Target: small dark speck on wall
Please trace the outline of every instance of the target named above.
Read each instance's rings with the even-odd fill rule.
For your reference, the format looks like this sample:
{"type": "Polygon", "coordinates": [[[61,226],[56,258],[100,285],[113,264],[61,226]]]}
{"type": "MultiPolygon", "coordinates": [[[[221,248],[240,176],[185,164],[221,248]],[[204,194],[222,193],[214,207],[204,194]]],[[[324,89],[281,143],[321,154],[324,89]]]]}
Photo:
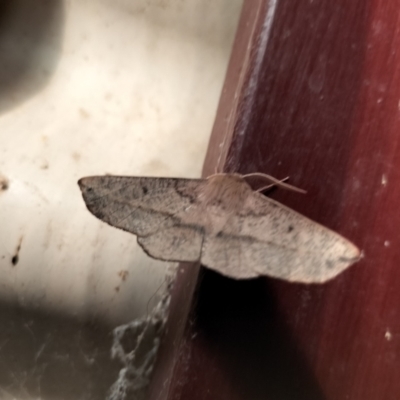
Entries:
{"type": "Polygon", "coordinates": [[[9,180],[5,177],[1,175],[0,176],[0,191],[6,191],[9,187],[9,180]]]}
{"type": "Polygon", "coordinates": [[[19,260],[19,251],[20,253],[23,237],[22,235],[19,241],[15,252],[11,259],[11,263],[14,267],[15,266],[18,264],[19,260]]]}

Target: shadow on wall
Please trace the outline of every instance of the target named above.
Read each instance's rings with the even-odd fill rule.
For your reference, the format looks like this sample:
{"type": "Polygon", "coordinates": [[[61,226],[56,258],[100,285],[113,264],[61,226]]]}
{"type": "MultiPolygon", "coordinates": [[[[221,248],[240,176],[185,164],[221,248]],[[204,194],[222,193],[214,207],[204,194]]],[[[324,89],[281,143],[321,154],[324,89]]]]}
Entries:
{"type": "MultiPolygon", "coordinates": [[[[242,399],[260,400],[265,399],[295,399],[324,400],[325,397],[311,368],[299,349],[274,300],[274,294],[271,290],[270,280],[263,278],[238,281],[224,277],[212,271],[203,269],[203,277],[198,299],[195,325],[196,339],[199,343],[200,351],[209,350],[214,367],[213,374],[222,376],[219,381],[224,383],[242,399]]],[[[189,371],[192,381],[196,382],[196,375],[203,371],[189,371]]],[[[200,362],[198,366],[205,367],[200,362]]]]}
{"type": "Polygon", "coordinates": [[[121,368],[121,362],[111,360],[110,353],[112,341],[112,327],[98,322],[79,321],[75,319],[64,316],[30,310],[4,303],[0,303],[0,399],[22,398],[31,399],[57,399],[74,400],[82,398],[89,399],[105,399],[121,368]]]}
{"type": "Polygon", "coordinates": [[[64,20],[64,2],[60,0],[37,0],[33,1],[17,0],[2,0],[0,4],[0,114],[15,107],[32,96],[43,88],[51,77],[55,69],[60,55],[63,34],[64,20]]]}

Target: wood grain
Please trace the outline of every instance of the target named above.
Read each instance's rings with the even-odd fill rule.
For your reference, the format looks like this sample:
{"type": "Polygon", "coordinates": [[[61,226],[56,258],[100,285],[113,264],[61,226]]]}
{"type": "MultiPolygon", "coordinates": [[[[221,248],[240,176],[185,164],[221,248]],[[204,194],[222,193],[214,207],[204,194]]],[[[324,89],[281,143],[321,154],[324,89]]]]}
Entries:
{"type": "MultiPolygon", "coordinates": [[[[274,198],[347,237],[364,250],[364,260],[330,283],[320,286],[290,284],[270,279],[236,282],[202,270],[197,292],[192,300],[192,310],[182,330],[182,337],[174,337],[175,349],[170,375],[157,369],[151,390],[152,399],[281,399],[368,400],[397,399],[400,394],[400,267],[400,206],[400,148],[399,144],[400,96],[399,44],[400,40],[399,3],[393,0],[313,1],[247,1],[244,6],[204,170],[207,175],[217,166],[227,172],[265,172],[280,178],[290,175],[290,183],[308,190],[307,196],[278,190],[273,193],[274,198]],[[158,390],[162,377],[168,381],[168,389],[162,396],[158,390]]],[[[179,283],[174,298],[179,298],[179,283]]]]}

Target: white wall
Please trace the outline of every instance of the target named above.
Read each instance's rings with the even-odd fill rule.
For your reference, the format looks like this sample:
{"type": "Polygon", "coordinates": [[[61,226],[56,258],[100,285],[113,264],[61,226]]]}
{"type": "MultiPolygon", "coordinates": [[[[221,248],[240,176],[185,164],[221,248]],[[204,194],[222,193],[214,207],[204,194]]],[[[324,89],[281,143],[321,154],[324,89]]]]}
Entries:
{"type": "Polygon", "coordinates": [[[127,321],[144,313],[149,299],[164,280],[167,265],[148,258],[136,244],[135,237],[98,221],[86,210],[76,182],[82,176],[105,173],[135,175],[199,177],[220,94],[242,1],[238,0],[146,0],[121,0],[115,1],[75,0],[60,2],[13,0],[4,14],[6,23],[0,34],[0,98],[0,179],[4,183],[0,192],[0,301],[84,317],[95,316],[115,324],[127,321]]]}

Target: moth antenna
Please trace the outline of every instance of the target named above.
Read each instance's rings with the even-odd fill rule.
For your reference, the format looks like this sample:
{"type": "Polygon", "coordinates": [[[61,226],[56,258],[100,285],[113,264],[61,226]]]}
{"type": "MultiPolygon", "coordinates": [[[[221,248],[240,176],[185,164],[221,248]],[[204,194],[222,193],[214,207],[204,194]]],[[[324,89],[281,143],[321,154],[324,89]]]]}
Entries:
{"type": "Polygon", "coordinates": [[[279,180],[267,174],[261,173],[251,173],[249,174],[243,175],[241,176],[245,179],[251,177],[257,176],[273,182],[272,184],[268,185],[257,190],[257,192],[261,192],[275,186],[279,187],[283,189],[290,190],[295,192],[304,194],[307,193],[305,190],[301,189],[289,184],[283,182],[289,179],[289,177],[287,177],[281,180],[279,180]]]}
{"type": "Polygon", "coordinates": [[[288,176],[277,183],[274,183],[260,188],[255,191],[260,192],[262,192],[267,190],[275,186],[277,186],[287,190],[290,190],[299,193],[304,194],[308,193],[305,190],[301,189],[289,184],[285,184],[284,182],[290,178],[288,176]]]}
{"type": "MultiPolygon", "coordinates": [[[[272,184],[262,187],[256,190],[258,192],[262,192],[270,189],[277,185],[276,183],[272,183],[272,184]]],[[[284,183],[285,182],[290,178],[288,177],[281,179],[280,182],[280,183],[284,183]]]]}

